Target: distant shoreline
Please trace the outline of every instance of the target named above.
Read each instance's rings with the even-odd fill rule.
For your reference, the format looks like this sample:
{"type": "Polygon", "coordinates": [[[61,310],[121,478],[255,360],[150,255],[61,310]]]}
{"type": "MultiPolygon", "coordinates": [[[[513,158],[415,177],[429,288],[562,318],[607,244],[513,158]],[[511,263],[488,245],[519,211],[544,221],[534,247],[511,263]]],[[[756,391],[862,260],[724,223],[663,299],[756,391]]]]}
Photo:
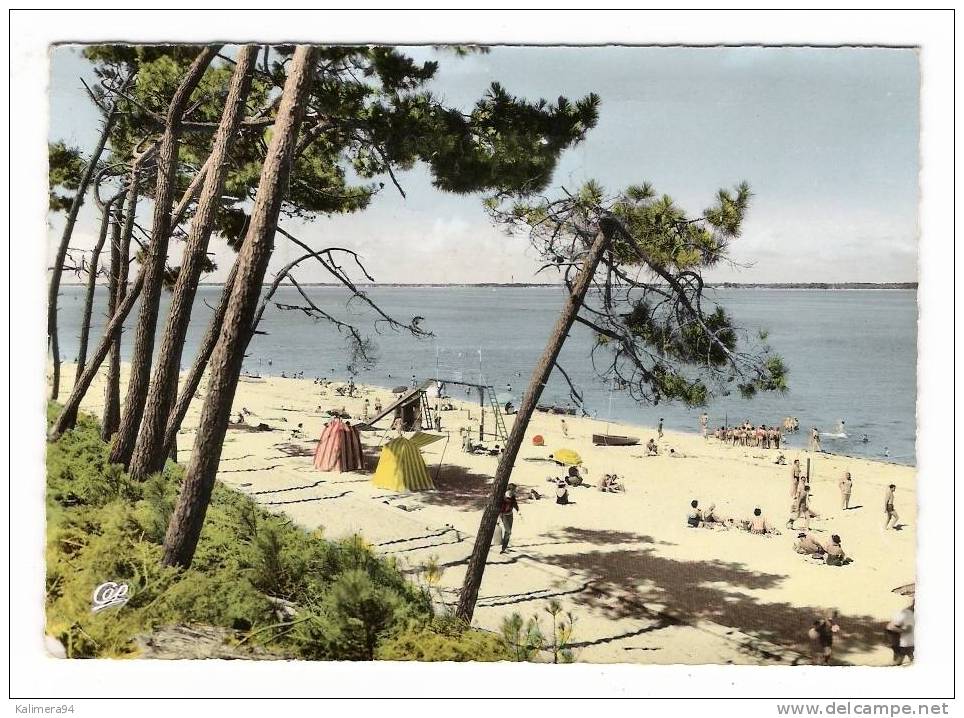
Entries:
{"type": "MultiPolygon", "coordinates": [[[[717,283],[707,282],[704,287],[716,289],[792,289],[815,290],[918,290],[918,282],[871,283],[857,282],[835,283],[831,282],[795,283],[741,283],[723,282],[717,283]]],[[[550,288],[561,287],[561,284],[545,283],[501,283],[493,282],[471,283],[379,283],[356,283],[360,287],[439,288],[451,287],[486,288],[550,288]]],[[[341,283],[312,283],[302,282],[302,286],[327,287],[343,287],[341,283]]],[[[224,283],[201,283],[200,286],[223,287],[224,283]]],[[[264,286],[271,285],[266,282],[264,286]]]]}
{"type": "MultiPolygon", "coordinates": [[[[918,282],[893,283],[845,282],[841,283],[825,282],[799,283],[759,283],[707,282],[704,287],[714,289],[753,289],[836,290],[918,290],[918,282]]],[[[557,288],[563,285],[550,283],[498,283],[494,282],[472,283],[379,283],[356,283],[356,287],[435,288],[457,287],[466,288],[557,288]]],[[[301,286],[320,287],[343,287],[343,284],[324,282],[319,283],[301,282],[301,286]]],[[[204,287],[224,287],[224,282],[203,282],[198,285],[204,287]]],[[[82,287],[87,283],[63,282],[61,286],[82,287]]],[[[264,282],[262,286],[270,286],[271,282],[264,282]]]]}

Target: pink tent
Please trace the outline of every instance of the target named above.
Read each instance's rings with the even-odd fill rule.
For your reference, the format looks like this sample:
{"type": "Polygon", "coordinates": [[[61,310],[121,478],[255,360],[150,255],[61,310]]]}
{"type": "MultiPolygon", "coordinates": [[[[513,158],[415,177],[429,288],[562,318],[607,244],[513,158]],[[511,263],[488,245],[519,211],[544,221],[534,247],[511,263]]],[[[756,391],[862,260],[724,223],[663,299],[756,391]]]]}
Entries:
{"type": "Polygon", "coordinates": [[[315,451],[313,464],[318,471],[334,471],[345,472],[364,468],[359,432],[355,427],[345,424],[340,419],[336,418],[326,424],[322,432],[315,451]]]}

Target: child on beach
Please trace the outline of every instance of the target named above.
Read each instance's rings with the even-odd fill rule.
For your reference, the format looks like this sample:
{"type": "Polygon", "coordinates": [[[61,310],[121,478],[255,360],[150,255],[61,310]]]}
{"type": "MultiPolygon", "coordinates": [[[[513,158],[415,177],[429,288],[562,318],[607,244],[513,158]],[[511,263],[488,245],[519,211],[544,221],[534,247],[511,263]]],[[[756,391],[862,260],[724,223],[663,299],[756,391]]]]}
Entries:
{"type": "Polygon", "coordinates": [[[848,510],[852,491],[852,485],[853,483],[850,472],[844,472],[844,474],[838,485],[841,493],[841,502],[843,510],[848,510]]]}
{"type": "Polygon", "coordinates": [[[650,456],[654,456],[658,455],[658,447],[655,440],[652,438],[650,438],[646,445],[647,455],[650,456]]]}

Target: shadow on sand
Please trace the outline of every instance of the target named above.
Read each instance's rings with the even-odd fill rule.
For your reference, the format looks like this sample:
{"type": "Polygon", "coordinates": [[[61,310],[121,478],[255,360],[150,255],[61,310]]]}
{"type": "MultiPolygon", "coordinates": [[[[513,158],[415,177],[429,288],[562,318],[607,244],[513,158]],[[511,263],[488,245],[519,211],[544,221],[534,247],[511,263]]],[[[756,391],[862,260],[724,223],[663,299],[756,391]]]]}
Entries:
{"type": "MultiPolygon", "coordinates": [[[[738,589],[765,589],[777,587],[786,576],[747,570],[742,564],[710,561],[679,561],[655,555],[651,549],[547,555],[542,559],[546,562],[581,574],[591,581],[596,591],[575,595],[573,600],[603,612],[616,619],[637,616],[641,609],[639,602],[661,603],[686,618],[707,620],[805,654],[810,653],[806,633],[814,619],[832,607],[811,606],[797,607],[784,602],[768,603],[742,593],[738,589]]],[[[866,652],[884,644],[884,623],[868,615],[841,615],[837,618],[842,631],[835,643],[835,655],[845,659],[848,653],[866,652]]]]}

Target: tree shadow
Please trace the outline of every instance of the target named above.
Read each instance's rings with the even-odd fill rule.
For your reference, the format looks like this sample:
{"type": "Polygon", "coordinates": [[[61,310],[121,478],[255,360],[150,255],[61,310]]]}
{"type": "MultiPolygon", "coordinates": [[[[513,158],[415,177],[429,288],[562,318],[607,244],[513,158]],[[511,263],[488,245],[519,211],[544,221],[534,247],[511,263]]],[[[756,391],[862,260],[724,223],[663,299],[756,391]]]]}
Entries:
{"type": "MultiPolygon", "coordinates": [[[[783,647],[806,654],[810,651],[806,633],[816,617],[824,615],[834,606],[794,606],[784,602],[769,603],[743,593],[737,589],[767,589],[777,587],[787,576],[748,570],[743,564],[715,561],[679,561],[659,556],[650,549],[632,550],[596,551],[580,554],[562,554],[543,556],[545,562],[582,574],[591,581],[595,590],[576,595],[572,599],[614,618],[630,618],[645,610],[641,603],[660,603],[686,620],[707,620],[783,647]]],[[[869,615],[841,615],[837,618],[842,632],[835,644],[835,655],[842,657],[852,652],[863,652],[882,645],[885,623],[869,615]]]]}
{"type": "MultiPolygon", "coordinates": [[[[453,508],[463,511],[481,511],[486,505],[491,495],[493,476],[486,474],[478,473],[461,466],[443,463],[441,466],[429,467],[429,473],[435,484],[437,492],[424,492],[419,495],[419,500],[427,504],[453,508]]],[[[520,500],[524,498],[520,493],[520,500]]]]}

